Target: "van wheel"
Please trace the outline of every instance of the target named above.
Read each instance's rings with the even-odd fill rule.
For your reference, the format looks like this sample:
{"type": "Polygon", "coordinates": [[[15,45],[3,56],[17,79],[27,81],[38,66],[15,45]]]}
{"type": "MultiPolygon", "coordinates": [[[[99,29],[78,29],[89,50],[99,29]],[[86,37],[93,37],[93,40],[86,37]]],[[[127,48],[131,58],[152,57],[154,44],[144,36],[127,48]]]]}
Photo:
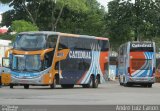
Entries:
{"type": "Polygon", "coordinates": [[[24,89],[29,89],[29,85],[24,85],[24,89]]]}
{"type": "Polygon", "coordinates": [[[13,89],[14,85],[12,84],[10,84],[10,88],[13,89]]]}
{"type": "Polygon", "coordinates": [[[50,86],[51,89],[55,89],[56,87],[56,78],[54,78],[53,82],[50,86]]]}

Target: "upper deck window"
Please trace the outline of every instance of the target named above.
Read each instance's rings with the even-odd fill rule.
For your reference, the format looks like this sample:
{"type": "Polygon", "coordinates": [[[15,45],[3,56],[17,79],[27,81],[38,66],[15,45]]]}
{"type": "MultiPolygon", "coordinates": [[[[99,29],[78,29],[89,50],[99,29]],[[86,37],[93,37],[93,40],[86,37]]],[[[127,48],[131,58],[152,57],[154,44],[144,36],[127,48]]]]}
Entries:
{"type": "Polygon", "coordinates": [[[45,37],[47,36],[40,34],[20,34],[22,35],[18,35],[14,44],[14,48],[18,50],[40,50],[45,48],[45,44],[46,42],[45,37]]]}

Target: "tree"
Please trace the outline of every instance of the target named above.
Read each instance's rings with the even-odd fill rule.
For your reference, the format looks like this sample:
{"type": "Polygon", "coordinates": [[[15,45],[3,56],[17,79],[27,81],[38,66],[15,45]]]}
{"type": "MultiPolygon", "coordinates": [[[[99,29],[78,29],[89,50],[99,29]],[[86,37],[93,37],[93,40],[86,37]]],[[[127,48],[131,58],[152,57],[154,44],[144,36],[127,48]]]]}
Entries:
{"type": "Polygon", "coordinates": [[[38,31],[38,27],[33,24],[29,22],[27,22],[23,20],[15,20],[17,21],[13,21],[11,27],[12,31],[15,31],[19,33],[19,32],[30,31],[38,31]]]}
{"type": "Polygon", "coordinates": [[[55,30],[55,28],[57,25],[59,21],[64,8],[66,7],[70,9],[78,12],[79,11],[86,11],[87,9],[87,8],[85,4],[86,0],[44,0],[46,1],[42,0],[11,0],[3,1],[5,0],[0,0],[3,3],[9,3],[11,7],[12,5],[16,14],[17,13],[24,11],[23,12],[27,15],[23,18],[27,19],[26,18],[30,20],[31,22],[39,27],[41,27],[39,24],[40,18],[44,18],[41,20],[45,20],[49,21],[47,23],[49,24],[44,24],[49,27],[51,27],[48,29],[53,30],[55,30]],[[41,16],[45,14],[49,15],[47,16],[41,16]],[[43,10],[41,9],[45,9],[45,11],[43,10]]]}
{"type": "Polygon", "coordinates": [[[138,40],[153,40],[155,38],[160,37],[159,28],[160,30],[160,21],[159,23],[160,15],[160,1],[158,0],[152,1],[154,0],[135,0],[135,3],[131,2],[131,0],[114,0],[110,2],[108,6],[108,12],[106,15],[106,20],[105,18],[106,24],[106,29],[108,33],[111,37],[111,40],[112,44],[118,43],[116,44],[118,45],[114,47],[118,47],[121,44],[127,41],[138,40]]]}

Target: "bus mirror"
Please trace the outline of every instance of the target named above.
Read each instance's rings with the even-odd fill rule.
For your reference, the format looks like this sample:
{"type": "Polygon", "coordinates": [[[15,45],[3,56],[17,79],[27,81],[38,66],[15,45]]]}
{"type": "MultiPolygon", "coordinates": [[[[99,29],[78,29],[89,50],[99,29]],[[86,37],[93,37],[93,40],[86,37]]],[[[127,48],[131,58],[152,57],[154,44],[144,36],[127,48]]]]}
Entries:
{"type": "Polygon", "coordinates": [[[9,65],[9,58],[4,57],[3,59],[2,57],[2,67],[7,67],[8,69],[9,65]]]}

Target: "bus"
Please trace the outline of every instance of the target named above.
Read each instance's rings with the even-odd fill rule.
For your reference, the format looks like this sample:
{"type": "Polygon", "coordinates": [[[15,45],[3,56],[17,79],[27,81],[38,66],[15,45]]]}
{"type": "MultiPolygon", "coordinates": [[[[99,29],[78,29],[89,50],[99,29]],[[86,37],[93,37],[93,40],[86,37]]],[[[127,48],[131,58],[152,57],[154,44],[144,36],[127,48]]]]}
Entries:
{"type": "Polygon", "coordinates": [[[107,38],[84,35],[69,34],[57,32],[45,31],[39,31],[35,32],[25,32],[19,33],[13,45],[13,48],[6,51],[5,57],[2,62],[9,61],[8,65],[3,64],[4,67],[9,69],[2,72],[2,84],[9,84],[11,89],[12,88],[17,85],[22,85],[25,89],[29,89],[29,85],[38,86],[50,86],[51,89],[56,88],[56,85],[60,84],[62,88],[72,88],[76,85],[82,85],[83,88],[97,88],[99,84],[105,82],[106,78],[108,66],[109,44],[109,39],[107,38]]]}
{"type": "Polygon", "coordinates": [[[145,87],[152,87],[152,85],[155,81],[155,64],[156,66],[155,59],[155,44],[154,42],[146,41],[131,41],[133,42],[128,42],[124,44],[121,45],[118,52],[118,73],[119,81],[120,85],[128,86],[137,85],[141,85],[145,87]]]}

